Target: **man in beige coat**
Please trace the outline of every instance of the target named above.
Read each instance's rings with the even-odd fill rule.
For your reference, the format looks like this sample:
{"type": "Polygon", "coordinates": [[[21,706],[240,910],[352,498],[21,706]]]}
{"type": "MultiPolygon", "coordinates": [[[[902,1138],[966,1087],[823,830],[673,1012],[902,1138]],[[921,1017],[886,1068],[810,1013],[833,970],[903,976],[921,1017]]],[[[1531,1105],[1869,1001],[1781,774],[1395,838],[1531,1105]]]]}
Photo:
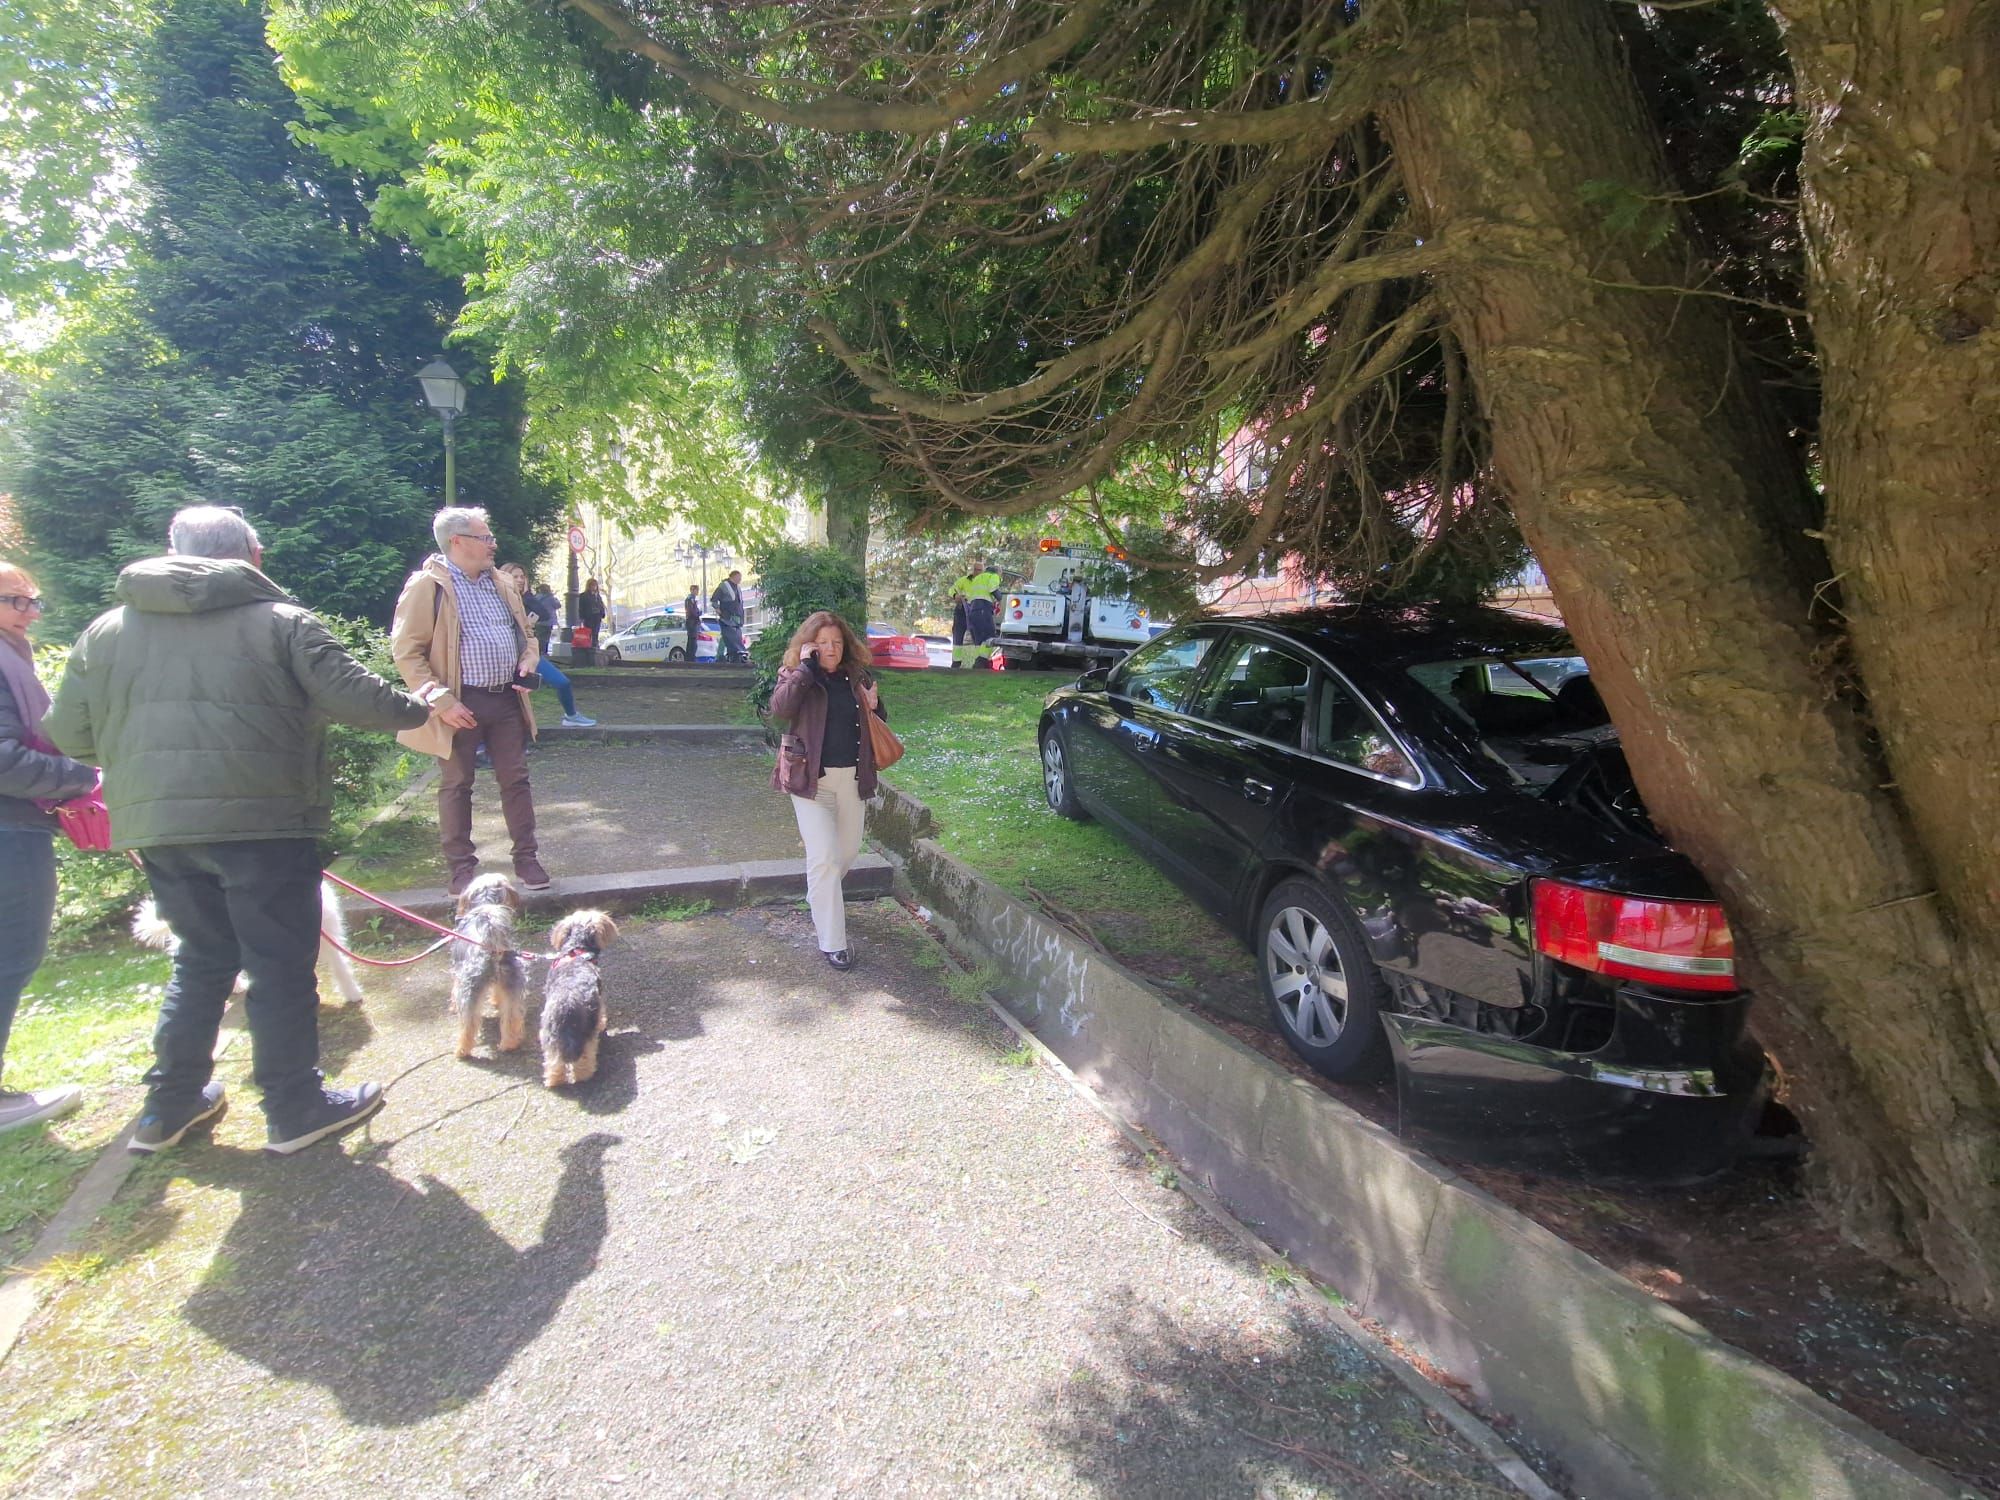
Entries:
{"type": "Polygon", "coordinates": [[[392,634],[393,659],[411,691],[436,710],[427,725],[398,734],[400,743],[444,761],[437,791],[441,844],[452,894],[459,895],[479,871],[472,834],[472,789],[476,751],[485,744],[498,782],[516,877],[526,891],[547,890],[551,880],[539,861],[526,749],[536,730],[527,688],[516,679],[536,671],[540,654],[531,623],[512,581],[494,568],[495,540],[484,509],[451,507],[437,513],[432,529],[439,548],[407,581],[397,605],[392,634]]]}

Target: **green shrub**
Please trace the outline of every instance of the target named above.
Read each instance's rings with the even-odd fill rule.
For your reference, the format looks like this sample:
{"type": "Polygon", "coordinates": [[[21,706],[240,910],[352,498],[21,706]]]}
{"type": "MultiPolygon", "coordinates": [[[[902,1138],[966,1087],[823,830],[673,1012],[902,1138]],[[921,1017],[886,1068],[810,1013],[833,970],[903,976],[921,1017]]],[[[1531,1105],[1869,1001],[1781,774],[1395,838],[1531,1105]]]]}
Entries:
{"type": "Polygon", "coordinates": [[[751,699],[761,713],[769,701],[783,652],[793,633],[813,612],[827,608],[842,616],[860,634],[865,634],[867,613],[866,590],[864,575],[846,555],[827,547],[808,547],[782,541],[755,558],[762,595],[770,615],[750,653],[756,674],[751,699]]]}

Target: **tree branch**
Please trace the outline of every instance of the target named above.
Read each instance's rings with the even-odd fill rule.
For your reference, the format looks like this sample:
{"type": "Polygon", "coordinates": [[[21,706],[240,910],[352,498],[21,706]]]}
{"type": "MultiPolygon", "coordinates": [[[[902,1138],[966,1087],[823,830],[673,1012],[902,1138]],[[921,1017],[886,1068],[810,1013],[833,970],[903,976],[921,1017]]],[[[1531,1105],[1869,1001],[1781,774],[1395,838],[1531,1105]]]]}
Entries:
{"type": "Polygon", "coordinates": [[[563,4],[589,18],[607,34],[613,47],[642,56],[717,104],[769,123],[842,134],[865,132],[925,133],[947,128],[1006,88],[1049,67],[1096,33],[1111,0],[1080,0],[1056,26],[1034,41],[990,59],[932,101],[920,104],[880,103],[843,97],[798,104],[786,103],[744,86],[750,79],[733,80],[710,71],[645,31],[616,0],[562,0],[563,4]]]}
{"type": "MultiPolygon", "coordinates": [[[[1022,408],[1047,396],[1078,375],[1116,362],[1160,331],[1203,277],[1236,260],[1252,223],[1289,178],[1274,161],[1238,191],[1237,198],[1218,215],[1213,228],[1148,297],[1147,303],[1110,334],[1046,364],[1029,380],[965,400],[936,398],[895,384],[845,342],[829,320],[814,317],[807,326],[848,369],[880,405],[948,425],[970,424],[1022,408]]],[[[1282,145],[1273,152],[1274,159],[1285,151],[1282,145]]]]}
{"type": "Polygon", "coordinates": [[[1132,119],[1099,123],[1059,121],[1031,126],[1022,139],[1037,153],[1017,175],[1032,175],[1055,154],[1106,155],[1164,145],[1259,146],[1304,139],[1327,141],[1359,123],[1380,101],[1385,90],[1392,86],[1397,65],[1394,53],[1384,52],[1352,58],[1333,87],[1316,99],[1259,111],[1167,111],[1132,119]]]}

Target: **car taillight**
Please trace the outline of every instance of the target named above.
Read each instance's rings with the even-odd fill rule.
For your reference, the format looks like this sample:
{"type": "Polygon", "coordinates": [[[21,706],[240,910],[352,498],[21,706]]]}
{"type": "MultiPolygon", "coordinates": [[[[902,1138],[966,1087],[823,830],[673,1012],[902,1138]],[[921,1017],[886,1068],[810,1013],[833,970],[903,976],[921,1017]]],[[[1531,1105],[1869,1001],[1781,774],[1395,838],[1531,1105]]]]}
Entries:
{"type": "Polygon", "coordinates": [[[1537,949],[1555,959],[1590,971],[1686,989],[1723,992],[1736,989],[1732,935],[1720,904],[1714,902],[1661,900],[1590,889],[1552,880],[1538,880],[1533,885],[1534,936],[1537,949]]]}
{"type": "Polygon", "coordinates": [[[1009,606],[1017,608],[1021,603],[1021,599],[1017,596],[1010,596],[1009,601],[1009,606]]]}
{"type": "Polygon", "coordinates": [[[1141,628],[1142,624],[1142,620],[1136,616],[1128,620],[1128,628],[1133,629],[1141,628]]]}
{"type": "Polygon", "coordinates": [[[1017,619],[1017,620],[1023,618],[1023,611],[1017,608],[1012,611],[1012,618],[1017,619]]]}

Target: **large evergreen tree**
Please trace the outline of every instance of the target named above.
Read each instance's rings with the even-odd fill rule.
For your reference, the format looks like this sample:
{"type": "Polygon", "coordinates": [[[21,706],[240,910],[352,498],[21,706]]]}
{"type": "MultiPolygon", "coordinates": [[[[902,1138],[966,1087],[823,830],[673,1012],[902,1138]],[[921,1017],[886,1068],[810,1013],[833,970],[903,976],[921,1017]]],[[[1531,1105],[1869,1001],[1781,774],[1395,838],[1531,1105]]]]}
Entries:
{"type": "MultiPolygon", "coordinates": [[[[292,1],[397,79],[448,78],[496,122],[465,170],[532,175],[532,143],[502,117],[537,109],[565,56],[637,125],[698,132],[724,158],[711,241],[687,259],[785,284],[765,302],[866,390],[868,426],[910,482],[971,513],[1028,512],[1112,475],[1133,451],[1211,453],[1217,424],[1251,418],[1263,452],[1217,485],[1208,531],[1237,564],[1286,539],[1324,559],[1400,565],[1400,537],[1447,541],[1506,499],[1592,662],[1651,810],[1724,894],[1773,1040],[1814,1139],[1822,1196],[1849,1235],[1894,1259],[1925,1264],[1968,1306],[2000,1307],[2000,786],[1989,751],[2000,686],[1987,664],[2000,584],[1992,554],[2000,247],[1990,146],[2000,135],[2000,71],[1990,5],[1973,0],[1721,0],[1713,6],[1608,7],[1599,0],[1190,0],[972,0],[915,10],[891,0],[807,0],[785,7],[572,0],[562,9],[435,0],[292,1]]],[[[638,188],[621,199],[639,224],[665,196],[638,188]]]]}
{"type": "MultiPolygon", "coordinates": [[[[410,564],[430,548],[428,515],[442,500],[442,447],[437,420],[424,408],[412,372],[437,354],[464,297],[458,283],[369,226],[370,181],[320,155],[293,133],[302,118],[264,39],[262,9],[233,0],[176,0],[165,8],[131,79],[140,219],[113,326],[79,342],[22,414],[14,484],[35,557],[58,600],[57,624],[75,625],[103,606],[121,563],[160,551],[168,515],[195,500],[240,505],[265,537],[269,570],[314,606],[381,620],[410,564]]],[[[555,495],[520,471],[521,392],[512,383],[489,384],[482,359],[459,350],[450,356],[473,383],[470,409],[458,428],[458,498],[490,507],[506,555],[529,557],[557,511],[555,495]]]]}

